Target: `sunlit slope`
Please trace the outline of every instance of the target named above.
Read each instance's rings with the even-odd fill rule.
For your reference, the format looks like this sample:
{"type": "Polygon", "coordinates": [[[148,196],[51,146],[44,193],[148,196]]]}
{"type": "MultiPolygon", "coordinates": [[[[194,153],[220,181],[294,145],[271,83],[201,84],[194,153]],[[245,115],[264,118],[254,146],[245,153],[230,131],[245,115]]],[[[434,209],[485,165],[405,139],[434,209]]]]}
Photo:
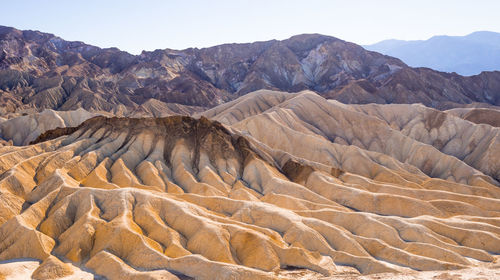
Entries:
{"type": "MultiPolygon", "coordinates": [[[[391,118],[387,107],[349,106],[327,100],[308,92],[291,95],[279,92],[259,91],[208,111],[204,114],[210,118],[170,117],[160,119],[92,118],[76,128],[56,129],[40,135],[37,144],[26,146],[5,146],[0,149],[0,260],[31,258],[42,261],[38,270],[53,278],[80,272],[76,267],[113,279],[172,279],[190,277],[198,279],[269,279],[298,276],[290,272],[298,268],[305,274],[315,277],[334,275],[457,269],[477,266],[495,261],[500,251],[500,191],[494,167],[497,128],[475,124],[447,114],[440,127],[425,128],[427,110],[423,107],[393,108],[401,118],[415,120],[415,124],[398,125],[399,118],[391,118]],[[434,142],[444,136],[442,125],[456,125],[457,137],[472,129],[475,135],[482,131],[484,139],[468,140],[489,143],[482,153],[471,146],[469,152],[494,161],[468,161],[458,153],[463,149],[449,149],[434,142]]],[[[463,148],[473,145],[463,140],[463,148]]]]}

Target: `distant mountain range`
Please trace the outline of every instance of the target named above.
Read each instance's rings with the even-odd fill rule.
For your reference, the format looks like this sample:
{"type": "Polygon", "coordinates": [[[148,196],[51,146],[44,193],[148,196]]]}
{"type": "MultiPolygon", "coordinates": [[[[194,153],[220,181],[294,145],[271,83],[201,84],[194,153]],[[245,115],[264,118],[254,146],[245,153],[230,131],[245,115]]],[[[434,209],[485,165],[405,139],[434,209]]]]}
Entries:
{"type": "Polygon", "coordinates": [[[344,103],[420,103],[437,108],[451,108],[477,102],[500,106],[500,72],[486,72],[478,76],[468,77],[440,72],[425,68],[410,68],[399,59],[366,50],[361,46],[332,37],[316,34],[297,35],[282,41],[275,40],[243,44],[227,44],[201,49],[193,48],[182,50],[165,49],[133,55],[115,48],[104,49],[81,42],[70,42],[50,34],[34,31],[23,31],[13,28],[0,26],[0,114],[47,110],[75,110],[81,108],[92,111],[104,111],[119,115],[148,114],[157,116],[166,110],[176,113],[200,111],[237,98],[255,90],[266,89],[293,92],[311,90],[328,99],[335,99],[344,103]]]}
{"type": "Polygon", "coordinates": [[[465,36],[435,36],[427,40],[422,40],[408,41],[391,39],[382,41],[376,44],[363,46],[368,50],[375,51],[398,58],[410,66],[415,67],[428,67],[437,70],[447,72],[455,72],[461,75],[475,75],[485,71],[489,71],[500,70],[500,33],[485,31],[478,31],[465,36]]]}

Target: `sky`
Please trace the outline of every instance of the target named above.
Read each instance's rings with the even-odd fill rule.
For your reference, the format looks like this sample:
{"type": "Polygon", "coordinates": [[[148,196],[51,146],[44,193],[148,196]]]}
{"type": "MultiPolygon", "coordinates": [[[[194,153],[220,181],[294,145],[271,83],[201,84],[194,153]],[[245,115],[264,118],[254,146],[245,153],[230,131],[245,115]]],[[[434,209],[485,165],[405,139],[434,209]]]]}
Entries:
{"type": "Polygon", "coordinates": [[[136,54],[142,51],[168,48],[175,49],[184,49],[190,47],[207,47],[224,43],[242,43],[275,39],[282,40],[301,33],[318,33],[332,36],[359,44],[371,44],[385,39],[420,40],[427,39],[435,35],[466,35],[475,31],[491,31],[500,32],[500,0],[420,0],[416,1],[402,0],[309,0],[305,1],[291,0],[197,0],[136,0],[82,0],[78,1],[60,0],[0,0],[0,25],[9,26],[24,30],[37,30],[54,34],[66,40],[83,42],[101,47],[115,47],[136,54]]]}

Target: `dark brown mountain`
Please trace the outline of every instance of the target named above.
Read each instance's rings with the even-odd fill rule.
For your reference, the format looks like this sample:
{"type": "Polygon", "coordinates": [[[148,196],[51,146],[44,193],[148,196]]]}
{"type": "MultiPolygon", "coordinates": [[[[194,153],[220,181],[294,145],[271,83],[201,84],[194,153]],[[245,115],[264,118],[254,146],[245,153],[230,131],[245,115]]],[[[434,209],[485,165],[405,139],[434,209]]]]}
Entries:
{"type": "Polygon", "coordinates": [[[310,89],[328,98],[336,99],[345,103],[419,103],[438,108],[451,108],[474,102],[500,105],[500,72],[486,72],[470,77],[439,72],[426,68],[412,68],[395,58],[366,50],[359,46],[336,38],[315,34],[298,35],[282,41],[270,41],[245,44],[228,44],[202,49],[171,50],[167,49],[133,55],[114,48],[103,49],[80,42],[69,42],[53,35],[36,31],[22,31],[8,27],[0,27],[0,104],[4,113],[29,109],[40,110],[46,108],[64,110],[83,108],[124,114],[136,110],[144,103],[152,100],[167,103],[176,103],[188,106],[212,107],[261,88],[293,92],[310,89]]]}

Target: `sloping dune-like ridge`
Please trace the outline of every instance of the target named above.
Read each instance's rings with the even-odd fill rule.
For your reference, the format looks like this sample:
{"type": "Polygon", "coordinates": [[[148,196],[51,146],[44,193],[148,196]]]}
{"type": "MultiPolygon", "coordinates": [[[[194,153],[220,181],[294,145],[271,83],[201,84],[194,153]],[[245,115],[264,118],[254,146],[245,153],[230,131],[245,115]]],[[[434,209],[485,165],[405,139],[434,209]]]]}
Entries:
{"type": "Polygon", "coordinates": [[[495,127],[500,127],[500,110],[496,107],[494,108],[457,108],[445,111],[446,112],[457,116],[474,123],[481,124],[481,123],[488,124],[495,127]]]}
{"type": "MultiPolygon", "coordinates": [[[[272,91],[258,91],[233,101],[234,105],[223,110],[216,108],[206,111],[203,115],[222,122],[248,135],[271,148],[283,151],[303,159],[335,166],[368,177],[378,176],[374,172],[373,166],[366,166],[373,162],[395,172],[411,173],[401,177],[419,183],[427,177],[444,179],[460,183],[486,186],[497,185],[500,178],[500,158],[496,155],[500,150],[500,129],[486,125],[477,125],[454,116],[419,105],[347,105],[331,100],[327,100],[312,92],[307,91],[285,98],[287,93],[272,91]],[[264,110],[258,110],[258,104],[269,102],[265,100],[284,100],[264,110]],[[415,181],[416,177],[422,178],[415,181]]],[[[395,176],[389,176],[387,180],[394,180],[395,176]]],[[[379,179],[384,176],[380,173],[379,179]]]]}
{"type": "Polygon", "coordinates": [[[81,109],[72,111],[61,111],[45,110],[41,113],[37,113],[11,118],[0,123],[0,137],[7,141],[12,141],[12,144],[17,145],[26,145],[37,138],[38,135],[46,131],[60,127],[75,127],[79,125],[84,121],[100,114],[96,113],[91,113],[81,109]]]}
{"type": "MultiPolygon", "coordinates": [[[[40,260],[38,274],[53,278],[69,276],[78,268],[112,279],[273,279],[308,275],[314,278],[330,276],[460,269],[495,262],[500,251],[500,192],[495,179],[428,145],[419,142],[420,151],[428,149],[444,158],[437,161],[455,168],[449,175],[419,170],[417,160],[405,162],[381,148],[369,149],[369,143],[345,145],[330,140],[318,119],[316,129],[304,116],[291,127],[296,98],[306,98],[299,103],[308,106],[307,100],[317,101],[314,96],[300,94],[281,98],[278,94],[271,100],[247,100],[246,104],[256,108],[238,109],[239,101],[230,106],[241,113],[232,113],[219,108],[210,118],[217,119],[218,114],[225,112],[227,123],[232,118],[232,127],[205,118],[175,117],[134,119],[95,117],[84,122],[76,128],[53,130],[43,134],[30,146],[6,146],[0,148],[0,261],[28,258],[40,260]]],[[[406,145],[415,145],[417,141],[392,129],[393,138],[406,145]]],[[[341,110],[340,104],[336,109],[345,114],[361,115],[351,109],[341,110]]],[[[325,112],[324,107],[308,107],[316,112],[325,112]]],[[[258,93],[241,98],[263,98],[258,93]]],[[[373,117],[371,125],[385,123],[373,117]]]]}

